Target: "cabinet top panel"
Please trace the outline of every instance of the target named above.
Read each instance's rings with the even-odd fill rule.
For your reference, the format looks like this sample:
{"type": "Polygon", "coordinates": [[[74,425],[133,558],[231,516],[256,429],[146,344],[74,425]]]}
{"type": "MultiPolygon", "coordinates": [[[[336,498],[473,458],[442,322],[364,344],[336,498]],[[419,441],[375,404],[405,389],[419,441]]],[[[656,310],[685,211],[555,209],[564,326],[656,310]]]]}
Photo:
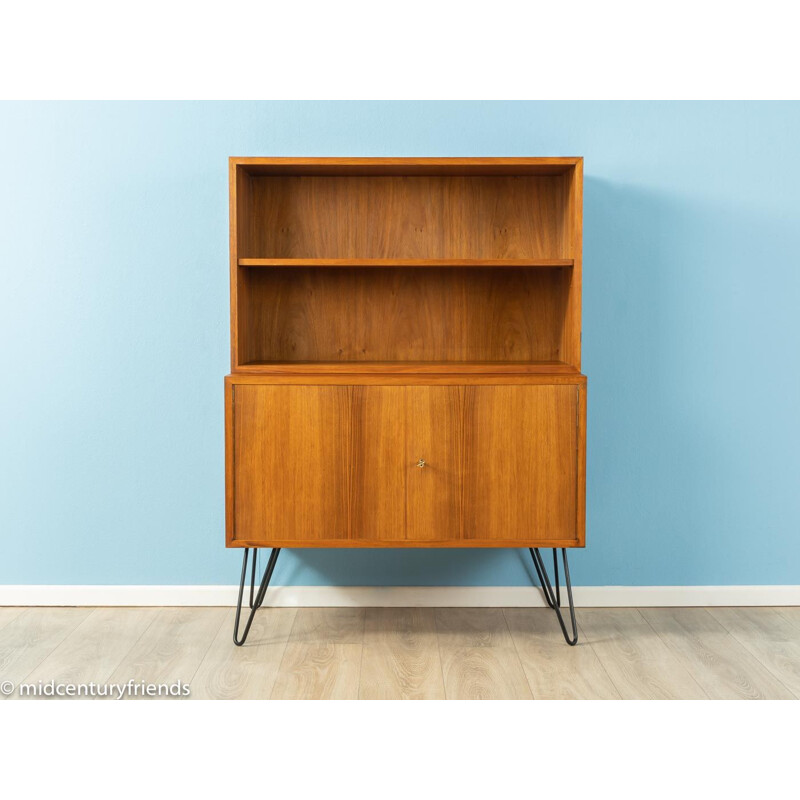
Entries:
{"type": "Polygon", "coordinates": [[[232,169],[239,167],[251,174],[260,176],[277,175],[317,176],[334,175],[339,176],[442,175],[560,175],[570,171],[583,161],[582,157],[507,157],[485,158],[401,158],[275,157],[231,157],[229,161],[232,169]]]}

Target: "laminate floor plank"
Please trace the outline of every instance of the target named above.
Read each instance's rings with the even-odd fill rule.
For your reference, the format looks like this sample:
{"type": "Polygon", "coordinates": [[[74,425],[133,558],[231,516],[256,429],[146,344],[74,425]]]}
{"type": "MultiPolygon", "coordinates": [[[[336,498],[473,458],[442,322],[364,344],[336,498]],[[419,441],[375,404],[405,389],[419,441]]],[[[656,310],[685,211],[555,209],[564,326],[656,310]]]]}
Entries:
{"type": "Polygon", "coordinates": [[[528,700],[533,699],[522,665],[514,647],[497,647],[493,646],[463,647],[444,644],[440,644],[440,654],[442,663],[446,695],[447,700],[528,700]]]}
{"type": "Polygon", "coordinates": [[[0,630],[13,620],[17,618],[19,615],[25,611],[25,607],[0,607],[0,630]]]}
{"type": "Polygon", "coordinates": [[[765,607],[743,608],[717,607],[709,609],[709,613],[738,641],[754,656],[783,684],[797,697],[800,698],[800,631],[786,615],[784,611],[765,607]]]}
{"type": "Polygon", "coordinates": [[[506,620],[534,699],[620,699],[620,695],[593,649],[579,634],[578,644],[572,648],[566,644],[554,613],[551,609],[537,608],[510,608],[504,610],[506,620]]]}
{"type": "Polygon", "coordinates": [[[341,607],[337,608],[299,608],[297,612],[271,695],[272,699],[358,699],[366,613],[366,608],[341,607]]]}
{"type": "MultiPolygon", "coordinates": [[[[110,682],[121,683],[132,681],[137,684],[166,684],[170,687],[180,680],[183,684],[191,684],[197,670],[229,613],[229,609],[221,607],[207,607],[201,608],[181,607],[175,608],[165,607],[159,609],[154,620],[130,652],[111,676],[110,682]]],[[[126,695],[125,699],[135,699],[142,695],[126,695]]],[[[150,699],[167,699],[165,695],[160,698],[145,698],[150,699]]]]}
{"type": "MultiPolygon", "coordinates": [[[[157,616],[159,609],[140,607],[110,608],[95,608],[39,665],[25,680],[30,683],[54,681],[63,684],[108,684],[110,677],[157,616]]],[[[90,696],[81,695],[81,699],[94,699],[90,696]]],[[[98,699],[107,699],[105,694],[98,699]]],[[[112,694],[111,699],[119,699],[112,694]]]]}
{"type": "Polygon", "coordinates": [[[246,643],[241,647],[234,646],[232,639],[235,611],[230,610],[192,680],[191,699],[269,699],[275,682],[297,611],[293,608],[262,608],[255,615],[246,643]]]}
{"type": "Polygon", "coordinates": [[[793,699],[794,695],[755,657],[726,630],[705,608],[647,608],[640,610],[643,616],[671,651],[711,699],[793,699]]]}
{"type": "Polygon", "coordinates": [[[623,699],[704,699],[708,696],[667,647],[637,609],[629,608],[602,609],[598,608],[584,608],[579,610],[579,622],[583,640],[590,644],[623,699]]]}
{"type": "Polygon", "coordinates": [[[798,629],[798,633],[800,636],[800,606],[796,606],[794,607],[776,607],[775,610],[798,629]]]}
{"type": "Polygon", "coordinates": [[[458,699],[532,699],[531,691],[507,624],[502,608],[436,608],[435,618],[447,700],[458,699]]]}
{"type": "Polygon", "coordinates": [[[363,644],[366,609],[353,607],[335,607],[331,608],[298,608],[290,636],[290,643],[300,643],[328,642],[339,644],[363,644]]]}
{"type": "Polygon", "coordinates": [[[358,700],[362,650],[363,644],[337,643],[329,641],[310,642],[306,641],[290,641],[286,647],[271,696],[272,699],[300,700],[358,700]]]}
{"type": "Polygon", "coordinates": [[[434,610],[430,608],[371,608],[366,610],[366,617],[360,679],[359,699],[445,699],[444,684],[439,652],[434,610]]]}
{"type": "Polygon", "coordinates": [[[502,608],[437,608],[434,613],[440,645],[450,647],[478,647],[489,646],[507,648],[514,646],[502,608]]]}
{"type": "MultiPolygon", "coordinates": [[[[33,672],[61,643],[72,631],[92,613],[92,608],[74,607],[63,608],[34,607],[25,609],[6,624],[0,631],[0,680],[17,684],[33,672]]],[[[11,697],[17,697],[15,692],[11,697]]]]}

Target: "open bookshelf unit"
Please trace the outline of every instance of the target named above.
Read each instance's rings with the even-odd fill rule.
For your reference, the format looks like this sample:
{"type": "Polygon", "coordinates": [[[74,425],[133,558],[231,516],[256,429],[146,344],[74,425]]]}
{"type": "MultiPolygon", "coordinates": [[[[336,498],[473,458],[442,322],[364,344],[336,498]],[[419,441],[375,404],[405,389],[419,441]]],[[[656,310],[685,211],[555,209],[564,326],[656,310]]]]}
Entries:
{"type": "Polygon", "coordinates": [[[333,159],[231,159],[231,203],[232,371],[248,373],[387,372],[516,374],[580,372],[581,194],[581,159],[333,159]]]}

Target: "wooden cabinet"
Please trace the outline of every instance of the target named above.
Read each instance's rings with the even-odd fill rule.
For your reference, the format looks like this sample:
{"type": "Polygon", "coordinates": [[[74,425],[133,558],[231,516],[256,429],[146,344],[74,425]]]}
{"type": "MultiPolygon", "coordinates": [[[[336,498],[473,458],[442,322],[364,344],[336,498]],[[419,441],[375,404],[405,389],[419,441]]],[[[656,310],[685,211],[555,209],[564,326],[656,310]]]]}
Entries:
{"type": "Polygon", "coordinates": [[[583,493],[581,463],[583,456],[581,386],[570,384],[408,386],[346,385],[266,385],[228,383],[233,432],[230,443],[233,493],[233,542],[252,545],[307,546],[477,545],[496,546],[537,546],[558,541],[561,546],[581,544],[579,497],[583,493]]]}
{"type": "Polygon", "coordinates": [[[582,163],[580,159],[231,159],[231,259],[232,371],[226,380],[227,545],[248,547],[449,546],[567,547],[584,545],[586,379],[580,372],[581,217],[582,163]]]}

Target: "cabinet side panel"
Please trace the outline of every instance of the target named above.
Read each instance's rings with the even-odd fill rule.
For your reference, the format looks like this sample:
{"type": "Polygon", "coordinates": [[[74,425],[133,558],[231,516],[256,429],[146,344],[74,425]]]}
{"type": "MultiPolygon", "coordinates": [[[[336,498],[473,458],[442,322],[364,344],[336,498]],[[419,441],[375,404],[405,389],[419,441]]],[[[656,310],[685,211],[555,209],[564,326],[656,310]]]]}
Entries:
{"type": "Polygon", "coordinates": [[[533,541],[542,540],[570,540],[576,544],[578,433],[577,388],[564,386],[514,387],[510,386],[480,386],[467,388],[464,500],[464,536],[468,539],[533,541]]]}
{"type": "Polygon", "coordinates": [[[575,261],[571,271],[562,342],[562,360],[580,370],[581,366],[582,296],[582,243],[583,221],[583,161],[581,160],[564,178],[567,195],[567,212],[564,230],[564,257],[571,258],[575,261]]]}
{"type": "Polygon", "coordinates": [[[586,451],[587,429],[587,388],[585,384],[577,388],[578,408],[578,419],[577,490],[576,531],[579,546],[585,546],[586,520],[586,451]]]}
{"type": "Polygon", "coordinates": [[[255,542],[346,539],[348,531],[350,389],[344,386],[237,386],[233,396],[233,511],[234,539],[255,542]]]}
{"type": "Polygon", "coordinates": [[[231,367],[233,371],[250,356],[245,352],[248,348],[244,339],[249,331],[247,286],[242,285],[242,274],[238,267],[238,259],[246,256],[255,249],[254,242],[253,185],[251,176],[243,169],[231,160],[229,163],[230,251],[231,337],[231,367]]]}
{"type": "Polygon", "coordinates": [[[225,508],[226,530],[226,546],[231,546],[235,535],[234,510],[234,454],[233,413],[233,398],[236,387],[230,379],[226,378],[224,388],[225,441],[225,508]]]}
{"type": "Polygon", "coordinates": [[[230,325],[231,371],[235,370],[239,361],[238,354],[238,329],[239,325],[238,314],[238,264],[239,252],[238,243],[237,166],[233,161],[229,159],[229,252],[230,260],[229,269],[230,291],[230,325]]]}

